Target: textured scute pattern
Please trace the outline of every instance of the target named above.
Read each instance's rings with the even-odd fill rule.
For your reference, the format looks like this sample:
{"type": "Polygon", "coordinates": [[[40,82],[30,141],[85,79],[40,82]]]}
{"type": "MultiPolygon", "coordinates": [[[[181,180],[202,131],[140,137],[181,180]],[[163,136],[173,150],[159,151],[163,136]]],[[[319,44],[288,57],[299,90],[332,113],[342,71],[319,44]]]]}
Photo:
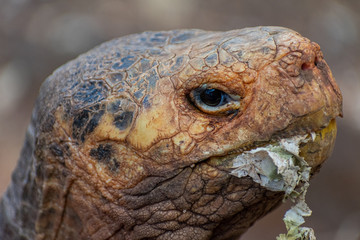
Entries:
{"type": "Polygon", "coordinates": [[[237,178],[229,174],[228,156],[271,140],[320,129],[341,113],[341,95],[322,56],[319,46],[291,30],[278,27],[258,27],[224,32],[210,32],[199,30],[181,30],[135,34],[112,40],[101,45],[59,68],[43,83],[36,104],[19,164],[13,175],[13,181],[0,205],[0,239],[233,239],[241,235],[258,219],[278,205],[284,195],[263,188],[249,177],[237,178]],[[222,114],[207,114],[191,101],[190,92],[201,87],[215,88],[236,97],[240,102],[237,108],[222,114]]]}

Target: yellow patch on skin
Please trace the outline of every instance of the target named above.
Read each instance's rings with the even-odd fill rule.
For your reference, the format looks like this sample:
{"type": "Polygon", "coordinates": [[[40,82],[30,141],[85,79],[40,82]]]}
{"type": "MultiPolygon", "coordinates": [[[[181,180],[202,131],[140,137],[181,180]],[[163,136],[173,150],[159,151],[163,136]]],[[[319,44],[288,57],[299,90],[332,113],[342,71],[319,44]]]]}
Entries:
{"type": "Polygon", "coordinates": [[[243,63],[239,62],[236,63],[232,65],[232,70],[235,72],[240,73],[245,71],[246,67],[247,66],[243,63]]]}
{"type": "Polygon", "coordinates": [[[58,108],[55,112],[55,117],[56,121],[60,126],[55,129],[58,129],[58,131],[61,136],[63,132],[65,132],[68,138],[70,135],[71,129],[69,124],[63,120],[65,119],[62,117],[64,116],[64,112],[62,108],[58,108]],[[61,131],[62,130],[64,131],[61,131]]]}
{"type": "MultiPolygon", "coordinates": [[[[97,173],[101,180],[107,184],[111,183],[112,177],[108,175],[106,170],[106,166],[105,166],[101,164],[97,163],[96,165],[95,163],[95,168],[97,173]]],[[[114,184],[110,184],[112,185],[113,188],[114,186],[114,184]]]]}
{"type": "Polygon", "coordinates": [[[131,128],[131,127],[126,128],[128,129],[122,130],[118,129],[114,124],[114,115],[109,113],[105,113],[102,117],[98,125],[95,129],[92,135],[99,140],[109,139],[110,140],[120,141],[124,141],[127,136],[128,135],[131,128]]]}
{"type": "Polygon", "coordinates": [[[197,135],[205,133],[208,125],[208,123],[207,121],[197,120],[190,126],[189,131],[189,133],[192,135],[197,135]]]}
{"type": "Polygon", "coordinates": [[[143,108],[137,117],[134,126],[132,130],[129,134],[127,139],[131,145],[135,146],[140,149],[147,149],[151,147],[154,143],[162,139],[168,138],[172,136],[178,132],[178,123],[177,114],[175,108],[172,104],[169,104],[168,96],[164,96],[160,94],[151,99],[151,108],[143,108]]]}
{"type": "Polygon", "coordinates": [[[249,84],[254,82],[257,76],[257,72],[253,70],[249,69],[247,69],[247,71],[240,74],[240,77],[245,84],[249,84]]]}
{"type": "MultiPolygon", "coordinates": [[[[108,167],[106,163],[101,163],[90,155],[91,150],[98,147],[97,141],[108,140],[123,141],[130,131],[131,127],[123,131],[119,130],[113,123],[114,117],[111,113],[105,113],[97,126],[91,134],[87,135],[84,143],[80,145],[69,144],[71,151],[77,154],[72,155],[72,161],[66,161],[67,166],[73,171],[75,175],[84,176],[94,182],[91,183],[100,187],[103,183],[108,187],[115,189],[122,189],[128,187],[132,187],[146,175],[146,171],[143,166],[144,166],[143,159],[137,155],[125,146],[121,144],[112,144],[114,152],[113,156],[119,164],[118,170],[113,172],[108,167]],[[89,175],[84,175],[84,171],[89,175]]],[[[67,122],[63,116],[65,111],[61,108],[60,108],[54,113],[56,120],[55,124],[59,124],[54,128],[57,132],[57,135],[64,139],[68,139],[71,134],[71,122],[67,122]]],[[[102,194],[111,197],[105,188],[99,187],[102,194]]]]}
{"type": "Polygon", "coordinates": [[[179,150],[181,154],[186,154],[190,152],[195,145],[196,142],[190,137],[188,133],[184,132],[180,132],[179,134],[175,135],[172,139],[175,146],[178,147],[179,150]]]}
{"type": "Polygon", "coordinates": [[[184,83],[188,78],[189,80],[189,77],[193,75],[197,72],[191,65],[192,64],[187,64],[189,65],[186,65],[184,69],[180,72],[178,76],[180,80],[182,80],[184,83]]]}

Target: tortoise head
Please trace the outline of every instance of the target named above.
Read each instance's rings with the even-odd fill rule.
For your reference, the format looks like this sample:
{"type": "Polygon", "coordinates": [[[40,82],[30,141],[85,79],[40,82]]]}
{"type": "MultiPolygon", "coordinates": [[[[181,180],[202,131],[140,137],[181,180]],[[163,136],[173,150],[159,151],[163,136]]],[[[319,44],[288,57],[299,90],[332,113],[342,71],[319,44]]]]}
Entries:
{"type": "Polygon", "coordinates": [[[302,156],[315,169],[330,155],[335,138],[336,126],[334,119],[341,114],[341,94],[322,55],[319,46],[291,30],[277,27],[259,27],[225,32],[207,32],[199,30],[184,30],[164,32],[148,32],[116,39],[101,45],[60,68],[43,84],[35,112],[36,146],[36,157],[43,175],[42,196],[39,206],[43,209],[54,209],[51,216],[45,211],[38,214],[37,231],[45,236],[50,236],[65,237],[132,239],[152,238],[167,239],[209,238],[224,239],[240,235],[255,221],[275,207],[281,200],[284,193],[271,191],[257,183],[249,176],[237,177],[230,174],[229,160],[247,150],[273,143],[285,138],[317,132],[318,137],[301,146],[302,156]]]}

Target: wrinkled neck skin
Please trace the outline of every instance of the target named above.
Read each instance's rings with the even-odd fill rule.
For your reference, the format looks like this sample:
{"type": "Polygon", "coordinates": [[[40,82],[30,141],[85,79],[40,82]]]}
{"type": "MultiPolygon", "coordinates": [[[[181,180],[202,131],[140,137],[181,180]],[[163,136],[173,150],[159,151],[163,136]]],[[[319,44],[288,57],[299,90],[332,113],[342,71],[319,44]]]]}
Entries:
{"type": "MultiPolygon", "coordinates": [[[[0,216],[0,239],[236,239],[256,221],[277,206],[283,198],[283,192],[271,191],[261,186],[248,176],[239,178],[229,174],[232,169],[224,164],[231,155],[287,137],[314,132],[326,127],[330,121],[341,115],[341,94],[322,55],[319,46],[291,30],[278,27],[259,27],[225,32],[209,32],[198,30],[180,30],[165,32],[149,32],[123,37],[103,44],[56,70],[42,85],[19,163],[13,175],[13,181],[2,200],[0,216]],[[218,89],[241,98],[240,106],[227,114],[209,114],[199,110],[189,99],[190,91],[203,86],[218,89]],[[210,159],[217,156],[217,164],[210,159]]],[[[315,147],[327,150],[311,160],[311,167],[317,168],[330,153],[334,142],[335,135],[315,147]]]]}

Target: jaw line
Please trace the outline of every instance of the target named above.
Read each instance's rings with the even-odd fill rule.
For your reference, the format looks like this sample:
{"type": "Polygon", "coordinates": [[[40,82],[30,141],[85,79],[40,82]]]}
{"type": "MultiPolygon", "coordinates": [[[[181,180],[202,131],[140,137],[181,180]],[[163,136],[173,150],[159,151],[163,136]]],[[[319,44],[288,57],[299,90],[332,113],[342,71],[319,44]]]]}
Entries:
{"type": "MultiPolygon", "coordinates": [[[[313,168],[319,167],[326,159],[332,151],[332,149],[336,135],[336,122],[334,118],[325,125],[319,129],[315,130],[302,130],[294,132],[294,131],[286,137],[281,137],[286,130],[286,128],[280,132],[273,135],[270,140],[266,141],[254,142],[249,145],[236,148],[217,155],[211,156],[200,161],[195,164],[203,163],[207,163],[213,166],[217,166],[224,170],[229,168],[230,166],[228,165],[234,157],[261,147],[265,147],[279,142],[283,139],[289,139],[298,136],[306,136],[311,138],[312,140],[308,141],[300,146],[300,155],[304,154],[304,149],[306,149],[306,145],[310,145],[314,143],[322,145],[321,144],[322,141],[326,145],[331,145],[330,149],[324,150],[330,152],[327,154],[318,154],[328,156],[321,159],[313,160],[309,159],[310,163],[308,164],[313,168]],[[323,136],[328,134],[329,132],[331,136],[323,136]],[[223,164],[219,164],[219,162],[223,162],[223,164]],[[217,164],[214,165],[215,161],[217,164]]],[[[306,160],[307,160],[307,156],[301,156],[306,160]]]]}

